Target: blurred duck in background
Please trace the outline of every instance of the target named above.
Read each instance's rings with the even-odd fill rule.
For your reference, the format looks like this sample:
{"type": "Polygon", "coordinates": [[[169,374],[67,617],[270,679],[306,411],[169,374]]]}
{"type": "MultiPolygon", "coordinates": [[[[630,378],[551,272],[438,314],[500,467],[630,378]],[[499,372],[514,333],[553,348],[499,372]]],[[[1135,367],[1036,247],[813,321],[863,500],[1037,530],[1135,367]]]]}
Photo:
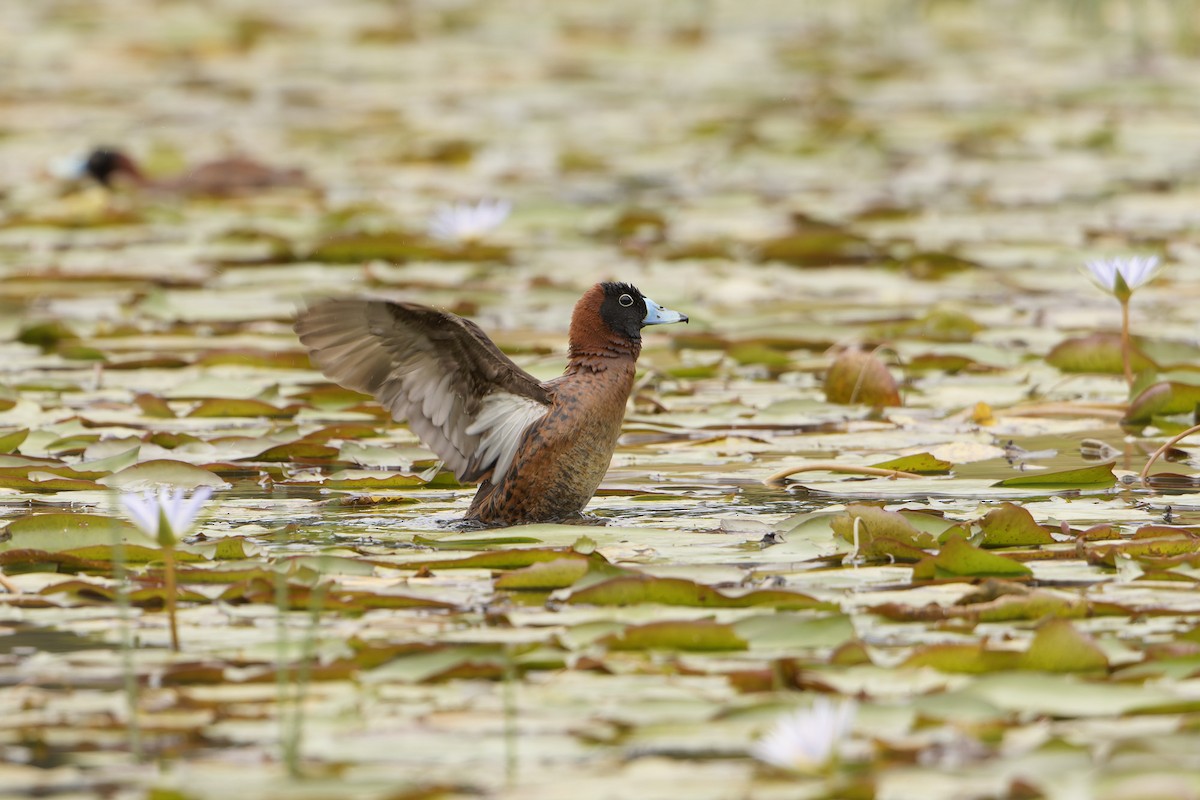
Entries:
{"type": "Polygon", "coordinates": [[[268,166],[243,156],[232,156],[200,164],[173,177],[161,178],[149,177],[130,156],[115,147],[99,147],[85,157],[72,158],[57,165],[53,171],[61,177],[75,180],[89,178],[111,190],[127,186],[160,193],[199,197],[232,197],[283,188],[314,188],[304,171],[296,168],[277,168],[268,166]]]}

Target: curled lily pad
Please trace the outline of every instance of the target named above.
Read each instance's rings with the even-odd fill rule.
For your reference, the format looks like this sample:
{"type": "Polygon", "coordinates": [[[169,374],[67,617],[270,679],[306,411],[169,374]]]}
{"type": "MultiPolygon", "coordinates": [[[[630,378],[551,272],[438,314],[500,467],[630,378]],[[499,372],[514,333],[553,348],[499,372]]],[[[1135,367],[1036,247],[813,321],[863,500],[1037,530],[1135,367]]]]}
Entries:
{"type": "Polygon", "coordinates": [[[0,433],[0,454],[13,453],[26,439],[29,433],[29,429],[19,429],[0,433]]]}
{"type": "Polygon", "coordinates": [[[1178,414],[1193,413],[1200,404],[1200,385],[1176,382],[1160,382],[1147,387],[1131,401],[1123,421],[1128,424],[1144,424],[1150,422],[1153,418],[1178,414]]]}
{"type": "Polygon", "coordinates": [[[875,354],[864,351],[851,349],[840,353],[826,373],[824,388],[827,402],[842,404],[860,404],[875,407],[888,407],[902,405],[897,383],[886,366],[875,354]]]}

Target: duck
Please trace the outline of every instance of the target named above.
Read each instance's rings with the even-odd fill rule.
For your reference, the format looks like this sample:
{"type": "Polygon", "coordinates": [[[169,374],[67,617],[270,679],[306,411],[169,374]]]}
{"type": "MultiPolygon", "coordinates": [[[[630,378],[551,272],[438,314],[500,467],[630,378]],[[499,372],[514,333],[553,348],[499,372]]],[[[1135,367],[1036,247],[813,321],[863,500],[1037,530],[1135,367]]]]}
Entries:
{"type": "Polygon", "coordinates": [[[123,183],[158,192],[192,196],[213,197],[227,197],[271,189],[293,187],[308,188],[310,184],[304,172],[296,168],[273,168],[243,156],[230,156],[196,166],[177,176],[163,179],[154,179],[146,176],[134,159],[120,149],[100,146],[79,162],[73,174],[80,177],[88,176],[109,190],[123,183]]]}
{"type": "Polygon", "coordinates": [[[334,298],[318,302],[299,313],[293,327],[315,366],[340,386],[372,395],[398,421],[407,420],[409,427],[463,483],[480,482],[464,520],[486,527],[580,520],[609,467],[619,437],[645,327],[688,321],[688,316],[657,304],[628,282],[601,282],[588,289],[574,306],[569,328],[568,363],[562,376],[541,382],[506,357],[477,324],[460,316],[416,303],[357,297],[334,298]]]}

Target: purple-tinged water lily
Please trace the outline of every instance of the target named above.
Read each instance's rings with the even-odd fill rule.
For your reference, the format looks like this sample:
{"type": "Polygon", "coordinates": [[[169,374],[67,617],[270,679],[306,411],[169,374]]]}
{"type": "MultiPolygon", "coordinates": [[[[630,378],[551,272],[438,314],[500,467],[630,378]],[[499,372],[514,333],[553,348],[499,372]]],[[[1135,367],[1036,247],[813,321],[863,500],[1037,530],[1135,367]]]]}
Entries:
{"type": "Polygon", "coordinates": [[[149,490],[141,494],[127,493],[121,496],[120,503],[137,527],[165,546],[173,543],[190,529],[205,502],[212,496],[211,487],[198,487],[190,497],[184,497],[184,489],[163,487],[156,492],[149,490]]]}
{"type": "Polygon", "coordinates": [[[156,492],[148,491],[141,494],[127,493],[120,496],[120,503],[138,528],[155,539],[162,548],[164,564],[164,591],[172,651],[179,651],[180,647],[176,615],[177,590],[176,586],[175,553],[175,542],[190,530],[204,504],[211,496],[213,490],[209,487],[197,487],[190,497],[186,497],[183,489],[163,487],[156,492]]]}
{"type": "Polygon", "coordinates": [[[1127,383],[1132,386],[1134,379],[1132,368],[1132,349],[1129,316],[1129,302],[1133,292],[1153,279],[1161,269],[1162,264],[1157,256],[1135,256],[1128,258],[1095,259],[1086,262],[1084,272],[1097,287],[1115,297],[1121,305],[1122,313],[1121,348],[1124,373],[1127,383]]]}
{"type": "Polygon", "coordinates": [[[1163,266],[1157,256],[1135,256],[1128,258],[1097,259],[1086,262],[1085,273],[1099,288],[1119,299],[1123,296],[1128,297],[1136,289],[1154,279],[1163,266]]]}

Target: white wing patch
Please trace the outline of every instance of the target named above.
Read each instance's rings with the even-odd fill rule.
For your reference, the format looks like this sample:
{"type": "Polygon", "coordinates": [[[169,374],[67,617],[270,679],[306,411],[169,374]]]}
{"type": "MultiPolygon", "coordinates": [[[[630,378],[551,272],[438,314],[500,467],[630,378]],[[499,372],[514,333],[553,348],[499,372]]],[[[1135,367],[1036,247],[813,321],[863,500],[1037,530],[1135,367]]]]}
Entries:
{"type": "Polygon", "coordinates": [[[511,465],[522,437],[529,427],[548,413],[548,406],[535,400],[506,392],[500,391],[488,395],[483,401],[482,408],[465,432],[470,435],[480,435],[477,457],[479,463],[486,464],[494,460],[495,466],[490,482],[494,485],[498,485],[511,465]]]}

